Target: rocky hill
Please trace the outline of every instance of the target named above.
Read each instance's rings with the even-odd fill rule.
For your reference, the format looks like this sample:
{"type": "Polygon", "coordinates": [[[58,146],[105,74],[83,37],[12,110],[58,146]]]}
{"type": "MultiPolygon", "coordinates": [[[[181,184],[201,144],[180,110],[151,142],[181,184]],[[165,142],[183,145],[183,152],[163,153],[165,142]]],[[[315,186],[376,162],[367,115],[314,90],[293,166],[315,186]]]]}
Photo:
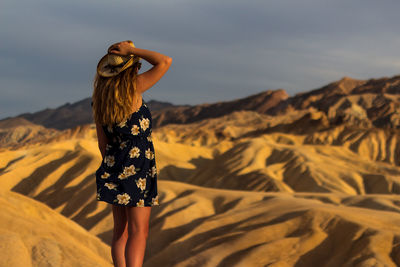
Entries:
{"type": "MultiPolygon", "coordinates": [[[[262,114],[273,115],[284,114],[293,110],[304,110],[312,108],[325,114],[329,122],[336,125],[344,123],[364,127],[392,128],[396,129],[400,128],[400,75],[389,78],[385,78],[365,80],[358,80],[347,77],[317,89],[299,93],[290,97],[283,89],[273,90],[268,90],[243,98],[219,102],[194,105],[174,105],[170,103],[152,100],[148,101],[153,118],[155,128],[172,123],[181,124],[189,123],[211,118],[215,118],[229,114],[235,111],[254,111],[262,114]]],[[[46,109],[38,112],[22,114],[16,117],[24,119],[34,124],[61,130],[67,129],[93,122],[90,104],[90,97],[72,104],[68,103],[56,109],[46,109]]],[[[0,126],[13,123],[13,118],[8,118],[0,121],[0,126]]]]}

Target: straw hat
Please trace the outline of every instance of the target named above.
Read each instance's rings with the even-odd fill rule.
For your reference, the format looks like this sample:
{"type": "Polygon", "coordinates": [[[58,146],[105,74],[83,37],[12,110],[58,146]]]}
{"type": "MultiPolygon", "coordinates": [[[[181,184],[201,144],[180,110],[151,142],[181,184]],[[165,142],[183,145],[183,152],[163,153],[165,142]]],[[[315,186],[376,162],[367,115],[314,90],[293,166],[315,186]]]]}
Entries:
{"type": "MultiPolygon", "coordinates": [[[[114,54],[107,54],[101,58],[97,66],[97,73],[101,76],[105,77],[109,77],[116,76],[117,75],[137,62],[142,58],[139,57],[134,55],[122,56],[114,54]]],[[[129,43],[134,47],[135,47],[133,43],[129,43]]],[[[139,62],[139,70],[140,68],[141,62],[140,64],[139,62]]]]}

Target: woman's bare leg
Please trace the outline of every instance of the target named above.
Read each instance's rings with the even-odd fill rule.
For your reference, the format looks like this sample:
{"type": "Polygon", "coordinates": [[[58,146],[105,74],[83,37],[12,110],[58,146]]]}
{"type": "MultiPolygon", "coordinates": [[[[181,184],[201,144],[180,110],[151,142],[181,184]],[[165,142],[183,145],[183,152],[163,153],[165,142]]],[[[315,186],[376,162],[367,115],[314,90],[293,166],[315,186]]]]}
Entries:
{"type": "Polygon", "coordinates": [[[125,207],[123,206],[112,205],[112,207],[114,222],[112,245],[111,249],[113,262],[115,267],[126,267],[125,256],[125,251],[126,243],[128,238],[127,223],[127,219],[125,207]]]}
{"type": "Polygon", "coordinates": [[[144,257],[145,253],[146,243],[148,235],[149,229],[149,222],[151,207],[126,207],[126,211],[128,222],[128,237],[127,244],[125,249],[126,267],[142,267],[144,257]]]}

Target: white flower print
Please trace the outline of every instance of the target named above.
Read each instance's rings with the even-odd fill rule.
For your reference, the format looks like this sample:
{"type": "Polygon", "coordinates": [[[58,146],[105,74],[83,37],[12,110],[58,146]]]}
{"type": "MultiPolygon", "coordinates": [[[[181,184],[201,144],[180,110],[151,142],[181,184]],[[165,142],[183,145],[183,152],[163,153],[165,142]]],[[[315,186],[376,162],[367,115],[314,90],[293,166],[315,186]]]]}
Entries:
{"type": "Polygon", "coordinates": [[[108,144],[106,146],[106,150],[108,150],[112,148],[112,146],[108,144]]]}
{"type": "Polygon", "coordinates": [[[145,152],[145,155],[147,159],[152,160],[154,158],[154,154],[149,147],[145,152]]]}
{"type": "Polygon", "coordinates": [[[144,199],[140,199],[136,204],[138,207],[144,207],[144,199]]]}
{"type": "Polygon", "coordinates": [[[142,191],[145,190],[146,184],[146,179],[144,178],[139,178],[137,182],[136,180],[137,187],[139,187],[142,191]]]}
{"type": "Polygon", "coordinates": [[[113,131],[113,127],[110,125],[109,126],[108,124],[107,129],[111,134],[113,131]]]}
{"type": "Polygon", "coordinates": [[[116,189],[117,185],[113,183],[105,183],[105,186],[109,189],[111,190],[116,189]]]}
{"type": "Polygon", "coordinates": [[[134,165],[130,165],[132,166],[124,167],[124,169],[123,173],[120,173],[118,177],[118,178],[122,179],[126,179],[128,176],[135,175],[136,173],[135,167],[134,165]]]}
{"type": "Polygon", "coordinates": [[[147,135],[147,140],[150,142],[152,142],[152,136],[150,134],[148,137],[147,135]]]}
{"type": "Polygon", "coordinates": [[[157,173],[156,167],[154,165],[151,170],[151,176],[154,177],[157,173]]]}
{"type": "Polygon", "coordinates": [[[138,125],[133,125],[131,129],[132,136],[133,135],[138,135],[139,133],[139,129],[140,129],[138,125]]]}
{"type": "Polygon", "coordinates": [[[153,199],[152,197],[152,205],[159,205],[158,196],[157,194],[153,199]]]}
{"type": "Polygon", "coordinates": [[[100,200],[101,196],[99,192],[97,192],[96,195],[96,199],[99,200],[100,200]]]}
{"type": "Polygon", "coordinates": [[[115,163],[115,161],[114,156],[107,156],[104,158],[104,162],[108,165],[106,166],[112,167],[115,163]]]}
{"type": "Polygon", "coordinates": [[[127,118],[126,118],[118,124],[118,127],[122,128],[126,126],[127,118]]]}
{"type": "Polygon", "coordinates": [[[110,175],[109,173],[105,172],[101,175],[102,180],[103,179],[107,179],[110,175]]]}
{"type": "Polygon", "coordinates": [[[118,194],[117,196],[118,204],[123,204],[125,205],[129,203],[130,197],[127,193],[123,193],[125,194],[118,194]]]}
{"type": "Polygon", "coordinates": [[[143,118],[138,121],[140,121],[140,125],[144,132],[149,126],[150,122],[148,118],[143,118]]]}
{"type": "Polygon", "coordinates": [[[134,157],[138,158],[140,154],[140,149],[136,146],[132,148],[129,153],[130,157],[130,158],[134,158],[134,157]]]}
{"type": "Polygon", "coordinates": [[[120,144],[120,149],[124,149],[126,146],[126,141],[122,142],[120,144]]]}
{"type": "Polygon", "coordinates": [[[124,168],[124,173],[125,171],[128,175],[132,175],[136,174],[135,167],[136,166],[132,165],[124,168]]]}

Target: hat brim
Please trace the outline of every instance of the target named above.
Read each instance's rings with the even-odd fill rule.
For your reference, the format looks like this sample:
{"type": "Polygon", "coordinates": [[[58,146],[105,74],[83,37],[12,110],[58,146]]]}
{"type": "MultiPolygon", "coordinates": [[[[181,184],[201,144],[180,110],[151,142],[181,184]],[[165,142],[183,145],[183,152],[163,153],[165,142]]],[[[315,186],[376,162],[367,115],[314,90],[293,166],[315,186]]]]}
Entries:
{"type": "Polygon", "coordinates": [[[107,58],[108,54],[105,54],[100,60],[97,66],[97,72],[100,76],[105,77],[112,77],[117,75],[131,66],[135,63],[139,61],[141,58],[137,56],[133,56],[123,65],[119,67],[109,68],[107,58]]]}

